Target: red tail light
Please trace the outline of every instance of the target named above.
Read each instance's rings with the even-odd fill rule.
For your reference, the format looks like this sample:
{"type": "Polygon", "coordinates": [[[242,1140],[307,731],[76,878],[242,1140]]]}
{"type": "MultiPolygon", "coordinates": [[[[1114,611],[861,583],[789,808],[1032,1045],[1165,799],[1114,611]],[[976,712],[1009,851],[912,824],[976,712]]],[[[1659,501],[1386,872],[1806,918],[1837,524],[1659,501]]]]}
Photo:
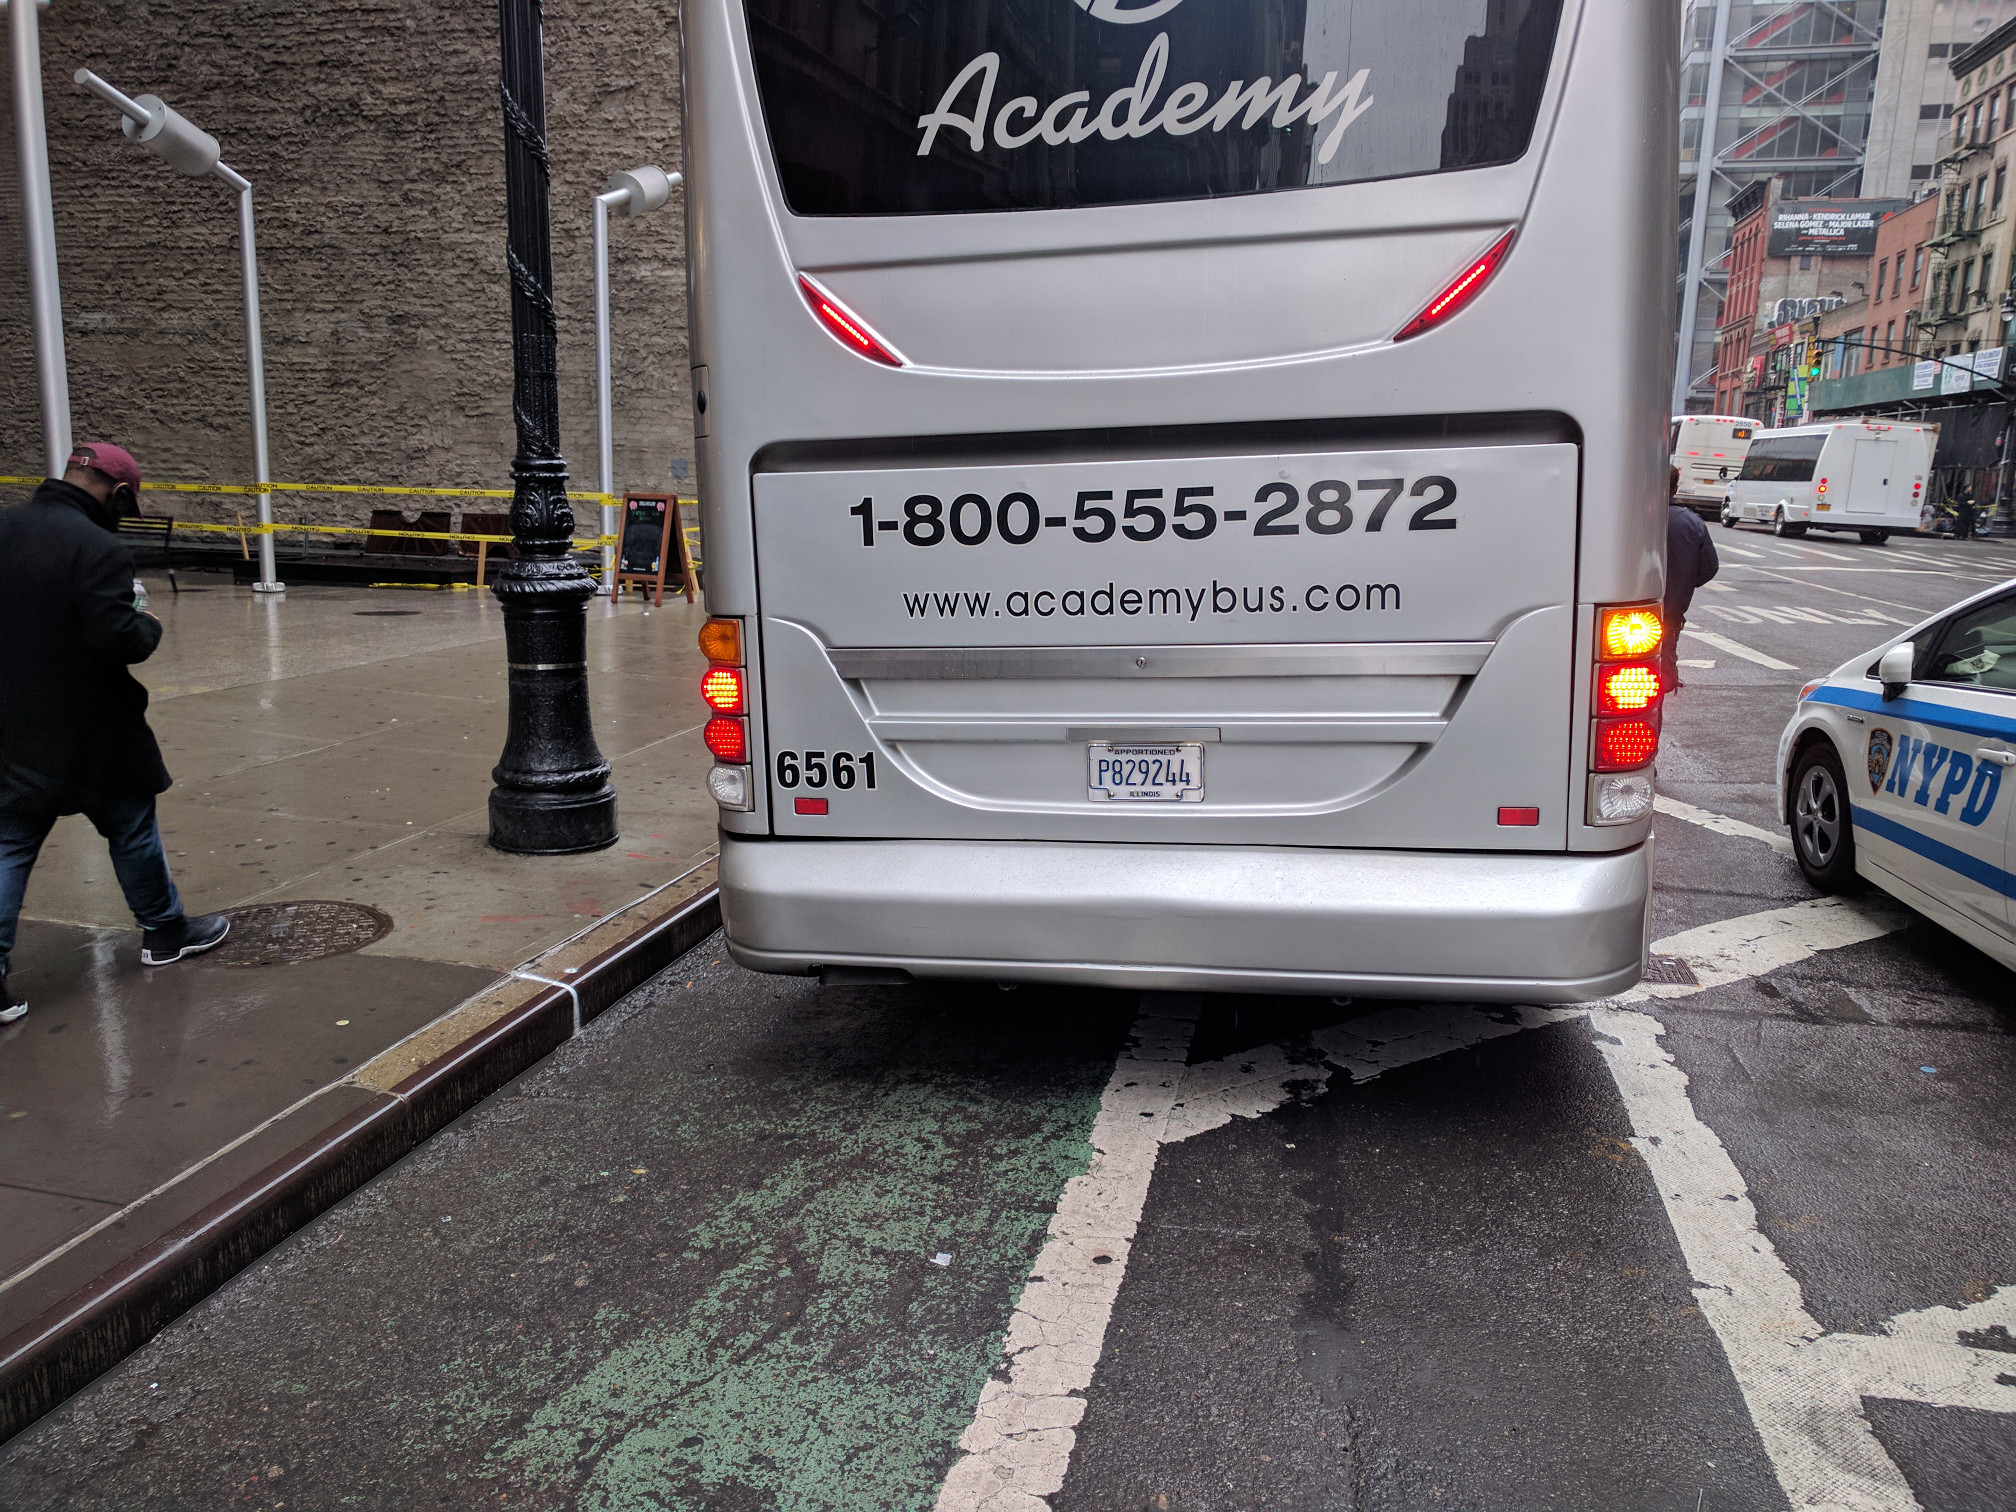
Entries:
{"type": "Polygon", "coordinates": [[[1482,289],[1506,254],[1516,232],[1507,232],[1500,240],[1468,267],[1440,294],[1393,336],[1396,342],[1419,335],[1444,322],[1470,303],[1482,289]]]}
{"type": "Polygon", "coordinates": [[[1638,716],[1597,721],[1593,766],[1597,772],[1625,771],[1644,766],[1653,761],[1657,754],[1660,736],[1658,718],[1638,716]]]}
{"type": "Polygon", "coordinates": [[[798,280],[801,291],[814,313],[832,334],[851,350],[871,360],[894,367],[908,366],[906,360],[875,333],[870,326],[808,275],[801,273],[798,280]]]}
{"type": "Polygon", "coordinates": [[[1658,706],[1664,694],[1663,678],[1655,665],[1646,661],[1605,665],[1599,668],[1597,686],[1596,711],[1600,716],[1644,712],[1658,706]]]}
{"type": "Polygon", "coordinates": [[[723,714],[740,714],[745,712],[745,697],[742,674],[740,668],[716,666],[711,668],[703,675],[702,684],[703,697],[711,709],[723,714]]]}
{"type": "Polygon", "coordinates": [[[717,715],[706,722],[702,737],[710,752],[718,761],[731,765],[745,765],[749,759],[746,721],[740,718],[717,715]]]}

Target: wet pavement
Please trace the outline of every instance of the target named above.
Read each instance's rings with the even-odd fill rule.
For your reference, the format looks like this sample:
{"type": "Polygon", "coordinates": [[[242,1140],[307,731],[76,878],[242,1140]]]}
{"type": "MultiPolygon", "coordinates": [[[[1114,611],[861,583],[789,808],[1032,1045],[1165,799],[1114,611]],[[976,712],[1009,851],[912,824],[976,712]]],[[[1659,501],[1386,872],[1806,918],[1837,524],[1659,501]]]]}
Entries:
{"type": "Polygon", "coordinates": [[[102,841],[80,816],[60,821],[32,875],[11,983],[32,1011],[0,1033],[0,1189],[10,1221],[0,1227],[0,1338],[399,1079],[412,1066],[384,1064],[385,1052],[523,967],[706,862],[715,834],[699,739],[697,609],[591,605],[589,651],[597,736],[614,769],[622,836],[615,848],[584,857],[506,857],[486,845],[489,773],[504,739],[505,683],[501,613],[488,593],[298,587],[276,602],[206,573],[185,573],[182,594],[150,582],[165,635],[156,656],[136,670],[153,695],[150,717],[176,785],[160,800],[162,832],[178,887],[189,910],[259,909],[306,900],[358,905],[317,936],[300,913],[240,916],[237,937],[212,956],[146,971],[102,841]],[[261,921],[290,949],[246,951],[261,921]]]}
{"type": "Polygon", "coordinates": [[[1973,1512],[2016,1505],[2016,977],[1877,895],[1817,902],[1776,841],[1769,754],[1797,686],[1925,612],[2016,572],[2006,544],[1898,543],[1885,553],[1724,533],[1726,589],[1705,600],[1667,728],[1653,936],[1699,976],[1580,1011],[935,986],[837,989],[741,972],[709,941],[440,1136],[289,1241],[0,1453],[0,1504],[12,1509],[475,1506],[733,1512],[884,1508],[968,1512],[1226,1512],[1604,1507],[1736,1512],[1797,1505],[1973,1512]]]}

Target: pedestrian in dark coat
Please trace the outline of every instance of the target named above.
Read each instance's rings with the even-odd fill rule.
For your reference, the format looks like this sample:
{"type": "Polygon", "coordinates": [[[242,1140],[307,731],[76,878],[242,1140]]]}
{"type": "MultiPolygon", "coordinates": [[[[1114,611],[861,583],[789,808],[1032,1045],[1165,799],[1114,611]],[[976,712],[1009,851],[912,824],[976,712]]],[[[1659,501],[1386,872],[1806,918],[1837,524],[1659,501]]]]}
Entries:
{"type": "MultiPolygon", "coordinates": [[[[1669,499],[1667,530],[1667,560],[1662,620],[1666,630],[1661,643],[1661,664],[1667,689],[1681,687],[1677,662],[1678,639],[1695,590],[1715,577],[1719,569],[1719,558],[1704,521],[1693,510],[1669,499]]],[[[1678,468],[1671,471],[1671,488],[1677,494],[1678,468]]]]}
{"type": "Polygon", "coordinates": [[[116,875],[143,934],[141,960],[161,966],[211,948],[229,931],[223,915],[186,916],[170,876],[157,827],[156,798],[171,782],[145,715],[149,693],[127,668],[150,657],[163,635],[159,621],[135,608],[132,555],[115,534],[121,513],[137,513],[138,467],[122,448],[94,443],[77,448],[62,479],[46,479],[26,504],[0,511],[0,1023],[19,1018],[26,1008],[7,989],[8,967],[30,871],[50,830],[59,816],[82,812],[108,842],[116,875]]]}

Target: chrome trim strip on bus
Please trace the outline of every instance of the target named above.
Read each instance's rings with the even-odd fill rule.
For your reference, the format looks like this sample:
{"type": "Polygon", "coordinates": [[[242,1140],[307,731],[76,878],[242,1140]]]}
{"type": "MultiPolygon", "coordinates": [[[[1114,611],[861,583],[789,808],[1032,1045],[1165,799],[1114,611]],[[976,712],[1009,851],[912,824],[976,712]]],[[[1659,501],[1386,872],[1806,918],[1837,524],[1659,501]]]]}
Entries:
{"type": "Polygon", "coordinates": [[[1490,640],[1335,644],[1165,645],[1114,647],[923,647],[827,648],[827,654],[839,676],[851,680],[1181,678],[1288,676],[1474,676],[1495,646],[1490,640]]]}
{"type": "Polygon", "coordinates": [[[888,743],[943,742],[1041,742],[1138,744],[1219,743],[1251,744],[1313,743],[1433,744],[1447,728],[1447,720],[1434,716],[1363,715],[1257,719],[1219,726],[1130,725],[1110,722],[1094,726],[1071,726],[1062,722],[1013,718],[956,718],[868,717],[866,724],[879,740],[888,743]]]}

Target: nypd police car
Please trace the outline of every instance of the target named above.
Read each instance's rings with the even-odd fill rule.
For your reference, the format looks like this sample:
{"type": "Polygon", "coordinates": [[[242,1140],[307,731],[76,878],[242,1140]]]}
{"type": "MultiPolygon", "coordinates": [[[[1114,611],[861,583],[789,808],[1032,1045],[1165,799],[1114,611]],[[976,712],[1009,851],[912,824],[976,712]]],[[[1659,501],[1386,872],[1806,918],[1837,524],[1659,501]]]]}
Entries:
{"type": "Polygon", "coordinates": [[[1802,688],[1797,710],[1781,737],[1778,764],[1781,810],[1791,830],[1795,857],[1809,881],[1826,892],[1846,890],[1862,877],[2016,970],[2016,685],[2016,580],[1966,601],[1802,688]]]}

